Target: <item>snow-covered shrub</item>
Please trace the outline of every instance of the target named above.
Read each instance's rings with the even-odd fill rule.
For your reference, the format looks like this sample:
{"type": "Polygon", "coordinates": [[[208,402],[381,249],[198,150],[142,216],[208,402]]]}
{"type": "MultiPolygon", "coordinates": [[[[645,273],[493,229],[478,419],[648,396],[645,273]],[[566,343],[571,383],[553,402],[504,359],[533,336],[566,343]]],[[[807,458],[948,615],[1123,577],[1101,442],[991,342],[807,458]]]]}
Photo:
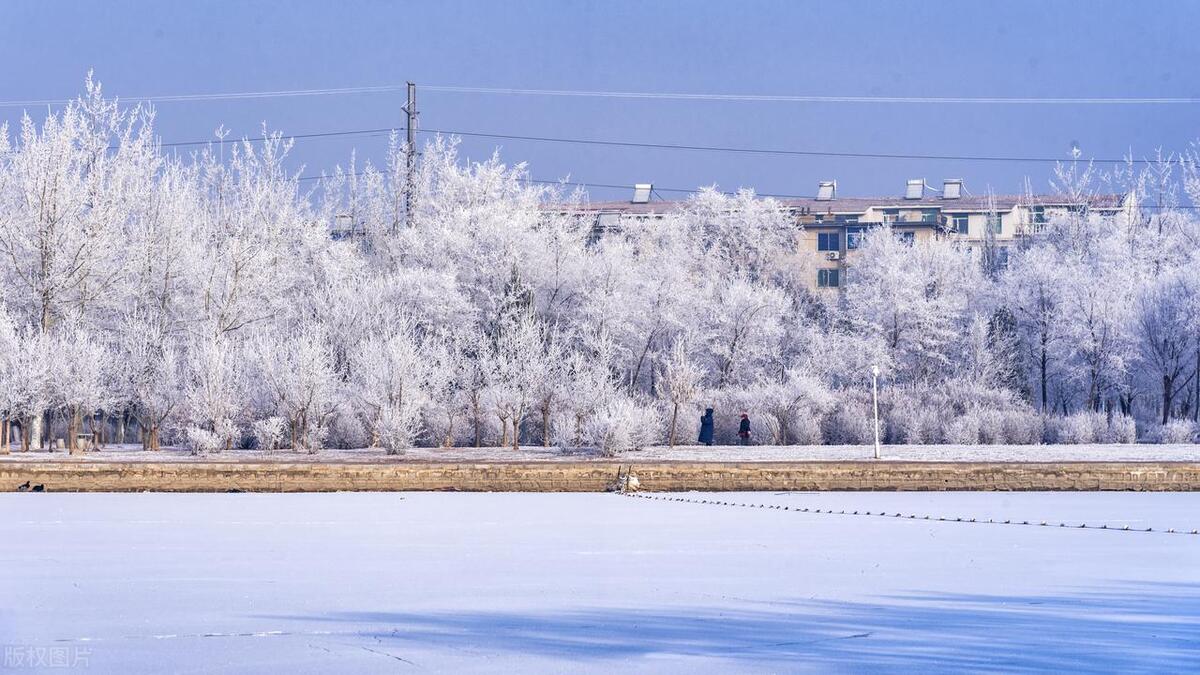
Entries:
{"type": "Polygon", "coordinates": [[[1020,445],[1034,445],[1043,443],[1045,431],[1045,425],[1044,418],[1035,411],[1027,409],[1006,410],[1002,415],[1003,442],[1007,444],[1020,445]]]}
{"type": "Polygon", "coordinates": [[[820,424],[820,417],[813,414],[799,416],[793,420],[790,426],[792,435],[792,442],[801,445],[819,445],[823,443],[822,431],[820,424]]]}
{"type": "Polygon", "coordinates": [[[857,445],[874,443],[873,414],[870,404],[857,400],[848,394],[843,394],[822,421],[823,437],[827,443],[841,445],[857,445]]]}
{"type": "Polygon", "coordinates": [[[1045,439],[1052,443],[1076,444],[1081,443],[1135,443],[1138,439],[1138,431],[1132,417],[1114,414],[1110,417],[1108,413],[1092,411],[1086,411],[1071,414],[1065,417],[1050,417],[1045,420],[1045,439]]]}
{"type": "Polygon", "coordinates": [[[1197,442],[1200,431],[1194,421],[1176,419],[1170,421],[1166,424],[1161,426],[1154,435],[1155,440],[1162,444],[1189,444],[1197,442]]]}
{"type": "Polygon", "coordinates": [[[989,445],[1001,444],[1006,442],[1003,426],[1004,415],[1003,411],[987,409],[978,409],[974,411],[979,431],[979,443],[989,445]]]}
{"type": "Polygon", "coordinates": [[[186,432],[186,444],[189,450],[194,454],[208,454],[221,451],[224,447],[224,442],[216,433],[193,425],[187,427],[186,432]]]}
{"type": "Polygon", "coordinates": [[[394,455],[401,454],[413,445],[413,441],[421,430],[420,410],[414,406],[384,406],[379,411],[375,421],[375,440],[378,445],[384,448],[387,454],[394,455]]]}
{"type": "Polygon", "coordinates": [[[360,418],[350,411],[348,406],[334,416],[328,427],[328,432],[325,443],[326,447],[346,449],[363,448],[369,445],[370,439],[360,418]]]}
{"type": "Polygon", "coordinates": [[[273,452],[279,448],[284,437],[286,425],[286,420],[278,416],[273,416],[257,420],[251,424],[251,430],[257,449],[266,452],[273,452]]]}
{"type": "Polygon", "coordinates": [[[662,417],[660,413],[653,405],[647,405],[626,396],[613,395],[585,425],[585,435],[591,444],[606,456],[614,456],[625,451],[639,449],[653,442],[661,436],[662,417]]]}
{"type": "Polygon", "coordinates": [[[764,410],[779,422],[778,442],[786,444],[817,444],[821,442],[819,419],[831,409],[835,402],[835,397],[824,384],[816,378],[793,370],[788,372],[785,382],[776,389],[769,391],[770,395],[763,406],[764,410]]]}
{"type": "Polygon", "coordinates": [[[942,442],[944,437],[942,427],[944,415],[939,415],[937,411],[924,407],[917,407],[909,410],[895,409],[890,410],[886,422],[889,442],[901,444],[934,444],[942,442]]]}
{"type": "Polygon", "coordinates": [[[950,444],[963,445],[974,445],[980,443],[980,415],[977,411],[971,410],[962,415],[948,420],[944,427],[945,441],[950,444]]]}
{"type": "Polygon", "coordinates": [[[1108,442],[1113,443],[1132,444],[1137,442],[1137,431],[1134,417],[1117,414],[1112,417],[1109,425],[1108,432],[1108,442]]]}
{"type": "Polygon", "coordinates": [[[731,444],[740,442],[737,433],[742,412],[746,412],[751,422],[751,438],[755,444],[783,445],[820,443],[820,419],[833,406],[835,398],[826,387],[813,377],[793,370],[787,372],[784,381],[760,381],[741,388],[711,392],[709,396],[714,408],[715,424],[715,442],[719,444],[731,444]]]}
{"type": "Polygon", "coordinates": [[[1055,420],[1056,442],[1064,444],[1088,444],[1097,442],[1097,425],[1094,418],[1098,413],[1084,412],[1061,417],[1055,420]]]}
{"type": "Polygon", "coordinates": [[[1084,411],[1061,417],[1050,418],[1047,423],[1047,433],[1051,442],[1067,444],[1110,443],[1129,443],[1136,442],[1136,426],[1132,418],[1118,414],[1112,415],[1111,420],[1107,413],[1094,411],[1084,411]]]}
{"type": "Polygon", "coordinates": [[[756,420],[757,424],[752,426],[752,439],[758,444],[763,444],[780,445],[784,444],[784,428],[779,417],[771,414],[760,415],[756,420]]]}

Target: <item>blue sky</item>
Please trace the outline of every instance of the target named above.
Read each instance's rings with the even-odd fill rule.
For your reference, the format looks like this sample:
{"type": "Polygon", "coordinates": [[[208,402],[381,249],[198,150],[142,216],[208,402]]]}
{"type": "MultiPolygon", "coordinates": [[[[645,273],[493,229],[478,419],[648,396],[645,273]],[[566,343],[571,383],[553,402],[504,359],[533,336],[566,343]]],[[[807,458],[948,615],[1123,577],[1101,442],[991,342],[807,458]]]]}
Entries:
{"type": "MultiPolygon", "coordinates": [[[[1183,97],[1200,95],[1199,2],[732,2],[378,2],[43,2],[17,0],[0,6],[0,100],[56,99],[76,96],[90,67],[110,94],[126,96],[377,85],[398,83],[560,89],[770,94],[1039,97],[1183,97]]],[[[674,143],[856,152],[1067,157],[1073,141],[1089,156],[1149,155],[1157,147],[1180,151],[1200,135],[1200,106],[894,105],[716,102],[494,96],[429,91],[420,93],[421,126],[498,133],[674,143]]],[[[582,147],[510,140],[501,142],[506,161],[529,161],[534,177],[623,184],[649,180],[663,187],[753,187],[764,193],[811,194],[818,179],[835,178],[842,194],[899,194],[906,178],[963,177],[972,191],[1018,192],[1026,175],[1039,190],[1047,185],[1048,164],[781,157],[639,149],[582,147]]],[[[222,123],[238,135],[256,135],[262,122],[290,134],[403,125],[401,93],[350,96],[159,104],[159,128],[163,141],[205,139],[222,123]]],[[[294,159],[311,174],[345,161],[356,147],[360,158],[380,157],[384,139],[351,137],[298,142],[294,159]]],[[[487,155],[498,141],[466,140],[462,150],[473,159],[487,155]]],[[[0,119],[17,120],[21,110],[0,107],[0,119]]],[[[595,189],[595,198],[618,196],[613,190],[595,189]]]]}

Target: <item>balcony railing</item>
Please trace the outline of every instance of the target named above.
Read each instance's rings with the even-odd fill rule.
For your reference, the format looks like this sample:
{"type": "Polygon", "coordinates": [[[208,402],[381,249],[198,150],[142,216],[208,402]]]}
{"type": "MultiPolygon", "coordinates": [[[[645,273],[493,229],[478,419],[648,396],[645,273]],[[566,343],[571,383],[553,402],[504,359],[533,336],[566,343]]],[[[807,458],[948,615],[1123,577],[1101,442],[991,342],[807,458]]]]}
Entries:
{"type": "Polygon", "coordinates": [[[945,226],[947,220],[945,216],[940,214],[914,214],[908,215],[902,214],[898,216],[885,216],[883,222],[895,225],[914,225],[945,226]]]}

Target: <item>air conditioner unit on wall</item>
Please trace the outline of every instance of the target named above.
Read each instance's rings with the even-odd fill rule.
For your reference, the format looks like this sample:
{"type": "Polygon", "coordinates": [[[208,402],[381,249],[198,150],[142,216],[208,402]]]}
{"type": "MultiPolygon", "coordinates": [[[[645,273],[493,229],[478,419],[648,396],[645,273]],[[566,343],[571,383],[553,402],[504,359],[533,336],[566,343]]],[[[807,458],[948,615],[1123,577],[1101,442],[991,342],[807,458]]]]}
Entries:
{"type": "Polygon", "coordinates": [[[838,251],[829,251],[825,253],[826,260],[835,261],[840,260],[842,254],[838,251]]]}

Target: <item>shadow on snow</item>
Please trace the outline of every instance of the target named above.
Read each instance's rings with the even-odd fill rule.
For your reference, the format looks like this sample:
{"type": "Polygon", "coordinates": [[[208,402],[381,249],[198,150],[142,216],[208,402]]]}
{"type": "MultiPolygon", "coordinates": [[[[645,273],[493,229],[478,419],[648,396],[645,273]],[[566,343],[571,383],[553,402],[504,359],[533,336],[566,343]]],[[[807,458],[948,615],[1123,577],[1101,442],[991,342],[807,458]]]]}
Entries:
{"type": "Polygon", "coordinates": [[[353,625],[344,632],[392,644],[585,660],[617,659],[653,655],[712,657],[745,663],[862,669],[1047,670],[1110,672],[1124,670],[1189,670],[1200,667],[1200,584],[1137,583],[1124,585],[1119,592],[1108,590],[1044,596],[920,593],[887,597],[871,603],[825,601],[763,602],[753,609],[685,608],[674,610],[595,608],[556,613],[518,612],[461,612],[451,613],[355,612],[286,618],[353,625]]]}

